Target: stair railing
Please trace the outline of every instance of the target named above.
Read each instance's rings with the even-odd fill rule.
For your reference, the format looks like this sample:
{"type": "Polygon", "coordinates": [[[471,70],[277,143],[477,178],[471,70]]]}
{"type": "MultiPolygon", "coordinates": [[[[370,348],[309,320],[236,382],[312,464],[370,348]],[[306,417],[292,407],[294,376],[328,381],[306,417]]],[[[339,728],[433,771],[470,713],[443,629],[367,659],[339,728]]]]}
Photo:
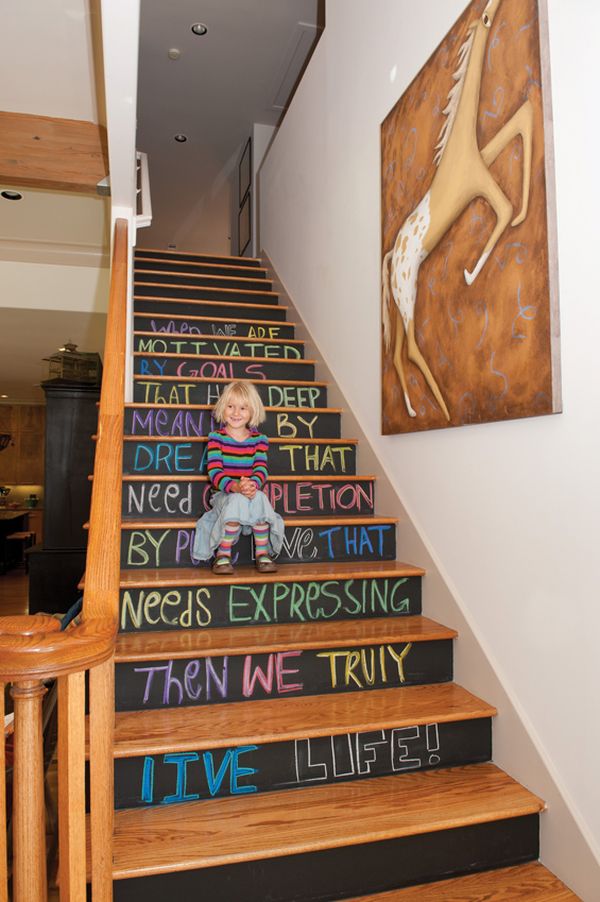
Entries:
{"type": "MultiPolygon", "coordinates": [[[[112,902],[114,681],[114,648],[118,622],[120,551],[122,453],[128,239],[127,221],[120,219],[115,222],[105,360],[98,425],[83,608],[81,623],[62,632],[57,619],[45,615],[0,617],[0,713],[4,718],[4,684],[12,683],[10,691],[14,704],[14,757],[12,802],[13,902],[43,902],[47,900],[42,709],[46,681],[58,679],[58,740],[59,890],[61,902],[86,902],[86,873],[91,872],[92,902],[112,902]],[[85,774],[85,673],[89,671],[90,814],[86,854],[85,774]],[[86,855],[91,861],[86,872],[86,855]]],[[[6,837],[7,805],[5,780],[0,779],[0,902],[8,902],[8,866],[6,837]]],[[[0,738],[0,778],[6,772],[4,729],[0,738]]]]}

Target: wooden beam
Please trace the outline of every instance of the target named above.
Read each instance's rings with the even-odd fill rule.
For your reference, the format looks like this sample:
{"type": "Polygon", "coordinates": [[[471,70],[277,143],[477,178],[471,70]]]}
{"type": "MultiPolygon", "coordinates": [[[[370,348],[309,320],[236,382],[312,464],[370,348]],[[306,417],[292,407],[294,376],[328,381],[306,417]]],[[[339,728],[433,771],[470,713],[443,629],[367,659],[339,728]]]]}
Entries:
{"type": "Polygon", "coordinates": [[[96,194],[96,185],[108,174],[108,158],[106,133],[103,127],[91,122],[47,117],[0,111],[0,186],[8,185],[68,191],[87,194],[96,194]]]}

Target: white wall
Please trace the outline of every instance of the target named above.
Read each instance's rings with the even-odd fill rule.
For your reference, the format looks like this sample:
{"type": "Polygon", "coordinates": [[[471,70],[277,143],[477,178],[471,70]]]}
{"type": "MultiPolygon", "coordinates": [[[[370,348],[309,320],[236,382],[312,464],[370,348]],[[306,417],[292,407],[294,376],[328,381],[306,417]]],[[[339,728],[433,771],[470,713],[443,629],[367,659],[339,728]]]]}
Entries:
{"type": "Polygon", "coordinates": [[[276,126],[254,123],[252,135],[252,216],[253,220],[252,235],[252,255],[256,256],[260,249],[259,220],[258,212],[260,203],[259,172],[269,145],[276,131],[276,126]]]}
{"type": "Polygon", "coordinates": [[[599,235],[594,216],[600,205],[600,183],[596,158],[600,135],[595,98],[599,76],[600,5],[594,0],[548,0],[556,159],[564,414],[556,416],[385,438],[380,435],[380,123],[464,8],[465,0],[438,0],[417,6],[409,0],[328,0],[326,30],[261,170],[261,242],[297,307],[403,504],[380,492],[380,512],[401,514],[399,556],[427,565],[425,612],[460,628],[456,662],[457,680],[500,706],[494,736],[494,759],[549,801],[549,811],[543,816],[542,858],[588,902],[599,898],[600,781],[597,775],[600,723],[596,711],[600,676],[597,550],[600,494],[600,383],[594,365],[600,340],[600,322],[593,237],[599,235]]]}

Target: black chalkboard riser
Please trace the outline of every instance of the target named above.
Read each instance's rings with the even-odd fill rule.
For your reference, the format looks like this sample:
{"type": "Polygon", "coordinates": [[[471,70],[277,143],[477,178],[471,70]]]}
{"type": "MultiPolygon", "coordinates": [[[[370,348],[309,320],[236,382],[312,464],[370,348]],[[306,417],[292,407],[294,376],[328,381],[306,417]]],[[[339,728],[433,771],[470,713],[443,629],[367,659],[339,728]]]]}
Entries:
{"type": "Polygon", "coordinates": [[[501,868],[537,860],[539,856],[539,815],[521,816],[407,836],[298,854],[251,860],[233,864],[120,880],[115,883],[114,902],[163,902],[171,897],[184,900],[207,899],[228,902],[321,902],[361,896],[481,871],[501,868]]]}
{"type": "Polygon", "coordinates": [[[303,360],[283,360],[247,357],[222,357],[212,354],[193,356],[185,356],[144,354],[136,352],[134,358],[134,371],[135,375],[215,378],[261,380],[279,380],[307,382],[315,381],[315,363],[303,360]]]}
{"type": "Polygon", "coordinates": [[[200,335],[216,337],[245,338],[268,340],[277,339],[282,340],[295,338],[295,327],[292,323],[246,320],[233,318],[226,315],[220,316],[218,309],[212,316],[202,317],[191,313],[190,315],[137,313],[134,318],[134,330],[138,332],[151,333],[157,336],[162,336],[172,334],[187,335],[192,337],[200,335]]]}
{"type": "Polygon", "coordinates": [[[212,276],[223,276],[266,281],[267,277],[266,269],[259,266],[243,266],[232,261],[233,265],[228,265],[224,263],[191,260],[187,261],[183,258],[176,258],[165,259],[155,258],[144,255],[135,258],[135,272],[146,271],[162,271],[198,274],[204,274],[212,276]]]}
{"type": "Polygon", "coordinates": [[[294,340],[222,336],[179,334],[174,333],[170,335],[135,331],[134,337],[134,352],[150,354],[197,355],[215,355],[225,357],[236,356],[247,357],[300,360],[305,357],[304,343],[294,340]]]}
{"type": "MultiPolygon", "coordinates": [[[[180,753],[155,754],[139,757],[117,758],[115,762],[115,808],[145,808],[163,804],[182,804],[200,799],[236,797],[280,790],[301,790],[307,787],[394,775],[400,780],[406,772],[487,762],[491,754],[491,719],[457,720],[450,722],[424,724],[358,733],[302,738],[259,745],[251,744],[228,748],[206,749],[187,749],[180,753]]],[[[299,803],[291,796],[290,805],[299,803]]]]}
{"type": "MultiPolygon", "coordinates": [[[[264,490],[275,511],[284,517],[294,516],[331,517],[367,516],[374,513],[375,487],[373,479],[350,476],[335,480],[330,477],[309,477],[293,480],[272,476],[264,490]]],[[[170,516],[200,516],[211,507],[212,488],[206,476],[188,477],[170,476],[159,479],[142,479],[125,476],[122,489],[123,519],[164,519],[170,516]]]]}
{"type": "MultiPolygon", "coordinates": [[[[231,289],[246,293],[272,293],[272,283],[264,278],[255,279],[250,272],[245,272],[240,275],[201,273],[194,272],[190,267],[184,269],[167,267],[149,270],[140,263],[135,269],[134,280],[136,284],[147,283],[188,285],[192,287],[205,287],[217,289],[231,289]]],[[[273,295],[276,300],[278,295],[273,295]]]]}
{"type": "Polygon", "coordinates": [[[147,278],[135,278],[133,288],[135,296],[142,295],[158,297],[173,297],[196,300],[205,300],[243,305],[250,304],[257,306],[278,304],[278,295],[268,291],[254,291],[241,289],[219,288],[190,284],[186,284],[186,278],[174,276],[168,280],[161,280],[153,274],[147,278]]]}
{"type": "Polygon", "coordinates": [[[345,622],[421,615],[421,576],[394,574],[391,567],[389,575],[366,578],[350,578],[331,574],[307,581],[286,579],[285,571],[275,574],[272,581],[251,582],[245,574],[232,575],[229,582],[216,583],[200,572],[187,571],[187,582],[173,583],[168,580],[162,584],[149,586],[131,573],[132,579],[124,580],[120,592],[120,628],[121,632],[188,631],[221,628],[286,624],[301,624],[345,622]]]}
{"type": "MultiPolygon", "coordinates": [[[[285,439],[270,440],[268,452],[269,472],[271,476],[312,476],[350,476],[356,474],[356,442],[332,439],[315,440],[303,438],[285,439]]],[[[189,476],[201,474],[203,457],[207,441],[205,437],[180,438],[166,437],[126,437],[123,450],[123,473],[127,475],[144,475],[189,476]]]]}
{"type": "Polygon", "coordinates": [[[233,298],[223,301],[190,297],[190,290],[167,286],[139,285],[134,298],[134,314],[143,313],[162,314],[185,316],[213,316],[252,321],[259,321],[285,322],[288,312],[284,306],[273,304],[256,304],[249,302],[244,303],[233,298]]]}
{"type": "Polygon", "coordinates": [[[237,268],[263,268],[260,258],[223,255],[215,255],[176,250],[150,249],[139,247],[134,250],[134,266],[138,266],[145,260],[149,259],[168,263],[176,261],[186,261],[201,264],[212,264],[222,266],[228,270],[232,267],[237,268]]]}
{"type": "MultiPolygon", "coordinates": [[[[167,438],[171,436],[179,438],[206,436],[211,431],[218,427],[212,416],[213,406],[209,405],[195,407],[185,406],[172,406],[157,408],[150,405],[139,405],[129,404],[125,410],[125,435],[148,436],[167,438]]],[[[296,438],[341,438],[341,415],[339,411],[324,409],[300,409],[288,408],[284,410],[271,409],[266,411],[266,419],[260,426],[260,430],[270,438],[280,438],[292,440],[296,438]]]]}
{"type": "Polygon", "coordinates": [[[452,680],[452,639],[443,639],[434,641],[390,642],[373,645],[355,645],[350,648],[310,648],[287,650],[283,648],[265,653],[204,656],[116,663],[116,710],[127,711],[219,705],[235,702],[248,703],[268,699],[282,702],[291,697],[367,692],[409,686],[445,683],[452,680]]]}
{"type": "MultiPolygon", "coordinates": [[[[393,561],[396,555],[395,536],[395,524],[391,522],[382,522],[376,518],[364,518],[364,522],[339,521],[334,525],[325,520],[297,526],[291,518],[286,522],[284,545],[277,559],[279,564],[348,561],[393,561]]],[[[194,533],[194,525],[156,527],[149,520],[146,524],[123,522],[121,550],[121,568],[145,569],[188,567],[197,565],[192,556],[194,533]]],[[[250,535],[242,535],[236,544],[233,559],[234,563],[247,564],[253,562],[253,552],[250,535]]],[[[199,572],[209,564],[199,564],[199,572]]]]}
{"type": "MultiPolygon", "coordinates": [[[[207,404],[214,406],[224,388],[229,382],[230,378],[198,378],[156,377],[134,376],[134,402],[172,405],[193,404],[207,404]]],[[[302,384],[279,380],[262,380],[256,383],[256,388],[266,407],[281,408],[297,407],[302,408],[327,407],[327,388],[324,383],[312,382],[302,384]]]]}

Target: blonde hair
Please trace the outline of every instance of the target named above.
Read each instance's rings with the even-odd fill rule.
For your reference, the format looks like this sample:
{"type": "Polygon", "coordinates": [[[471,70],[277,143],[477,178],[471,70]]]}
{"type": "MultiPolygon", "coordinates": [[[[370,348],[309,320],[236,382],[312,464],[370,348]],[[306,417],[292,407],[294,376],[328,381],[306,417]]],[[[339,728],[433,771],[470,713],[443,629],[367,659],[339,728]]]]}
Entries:
{"type": "Polygon", "coordinates": [[[266,416],[263,403],[254,384],[248,381],[234,381],[226,386],[213,410],[213,414],[216,421],[222,424],[225,418],[225,411],[227,406],[234,397],[247,405],[250,411],[250,418],[248,425],[252,428],[257,428],[259,424],[265,420],[266,416]]]}

